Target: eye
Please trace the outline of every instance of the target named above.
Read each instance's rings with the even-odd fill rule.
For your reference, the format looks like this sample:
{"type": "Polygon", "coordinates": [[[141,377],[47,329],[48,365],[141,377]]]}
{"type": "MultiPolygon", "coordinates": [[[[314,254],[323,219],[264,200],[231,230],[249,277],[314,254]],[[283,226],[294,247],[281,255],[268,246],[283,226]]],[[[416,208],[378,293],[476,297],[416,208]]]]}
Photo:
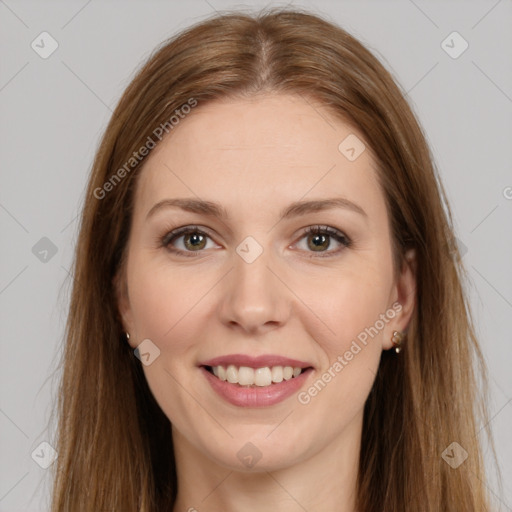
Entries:
{"type": "Polygon", "coordinates": [[[210,236],[196,226],[187,226],[185,227],[179,228],[168,233],[162,238],[161,245],[170,251],[179,255],[190,256],[195,256],[194,252],[201,252],[201,250],[210,247],[206,247],[206,243],[207,239],[210,239],[210,236]],[[183,249],[177,248],[174,245],[175,242],[183,237],[181,244],[183,249]]]}
{"type": "MultiPolygon", "coordinates": [[[[326,254],[317,254],[321,257],[330,257],[340,252],[345,247],[350,247],[352,242],[349,238],[340,231],[334,228],[327,226],[310,226],[304,233],[300,240],[306,238],[306,252],[324,253],[326,254]],[[338,244],[341,244],[341,248],[333,251],[326,251],[331,245],[333,237],[338,244]]],[[[314,257],[313,255],[309,257],[314,257]]]]}

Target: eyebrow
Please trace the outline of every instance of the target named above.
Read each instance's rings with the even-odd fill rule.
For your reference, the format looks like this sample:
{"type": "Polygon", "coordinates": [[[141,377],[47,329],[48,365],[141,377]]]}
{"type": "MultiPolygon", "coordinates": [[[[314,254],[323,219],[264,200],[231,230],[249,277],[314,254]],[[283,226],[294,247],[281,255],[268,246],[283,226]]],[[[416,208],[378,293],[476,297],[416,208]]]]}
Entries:
{"type": "MultiPolygon", "coordinates": [[[[319,200],[298,201],[291,204],[281,211],[280,216],[280,220],[287,219],[315,212],[336,208],[341,208],[353,211],[361,215],[367,219],[368,215],[359,205],[345,198],[338,197],[319,200]]],[[[177,207],[192,213],[202,214],[211,217],[216,217],[228,221],[230,217],[226,209],[221,205],[214,202],[192,198],[169,198],[156,203],[149,211],[146,216],[147,220],[158,211],[166,208],[177,207]]]]}

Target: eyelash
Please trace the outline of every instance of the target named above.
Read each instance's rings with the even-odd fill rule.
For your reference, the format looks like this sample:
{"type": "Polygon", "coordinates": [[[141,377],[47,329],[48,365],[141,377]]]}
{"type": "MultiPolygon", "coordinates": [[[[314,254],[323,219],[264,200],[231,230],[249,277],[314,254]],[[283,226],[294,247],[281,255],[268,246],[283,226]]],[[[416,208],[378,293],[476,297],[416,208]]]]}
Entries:
{"type": "MultiPolygon", "coordinates": [[[[315,225],[307,228],[303,233],[299,240],[310,234],[325,234],[333,238],[343,246],[342,248],[335,251],[320,251],[317,253],[310,251],[313,254],[309,257],[331,257],[341,252],[345,246],[345,248],[351,247],[352,243],[351,239],[338,230],[327,226],[315,225]]],[[[192,257],[197,257],[201,250],[197,251],[183,251],[175,248],[171,248],[170,244],[176,239],[187,234],[199,234],[211,238],[207,233],[203,231],[197,226],[186,226],[166,233],[164,237],[157,239],[160,246],[179,256],[192,257]]]]}

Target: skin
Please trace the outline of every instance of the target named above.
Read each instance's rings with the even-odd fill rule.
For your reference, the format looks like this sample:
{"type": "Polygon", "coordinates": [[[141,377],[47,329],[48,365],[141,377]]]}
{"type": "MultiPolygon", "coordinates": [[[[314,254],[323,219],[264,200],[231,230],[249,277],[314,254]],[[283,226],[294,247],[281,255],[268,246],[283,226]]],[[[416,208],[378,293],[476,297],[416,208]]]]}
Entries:
{"type": "Polygon", "coordinates": [[[415,282],[412,252],[395,280],[393,272],[389,218],[369,147],[354,161],[349,161],[337,148],[349,133],[363,138],[353,127],[329,115],[322,107],[297,96],[268,94],[247,100],[224,100],[197,106],[147,158],[137,188],[126,264],[117,280],[119,309],[133,349],[148,338],[160,349],[160,356],[143,369],[152,393],[171,422],[179,484],[178,497],[174,512],[191,510],[210,511],[268,511],[269,503],[282,512],[339,510],[353,512],[364,405],[373,383],[382,350],[390,350],[393,330],[406,330],[414,308],[415,282]],[[197,366],[202,361],[226,354],[278,354],[309,362],[315,369],[302,389],[307,389],[347,351],[358,335],[399,302],[402,308],[344,367],[306,406],[298,402],[296,393],[277,405],[260,408],[240,408],[226,402],[214,392],[197,366]],[[335,208],[279,221],[278,213],[293,201],[331,198],[340,195],[364,208],[367,217],[347,209],[335,208]],[[162,209],[146,220],[147,213],[160,200],[179,197],[199,198],[223,204],[231,217],[227,221],[175,208],[162,209]],[[191,257],[176,255],[161,245],[161,240],[171,229],[195,224],[209,236],[199,242],[183,235],[169,246],[193,253],[191,257]],[[353,240],[348,248],[328,236],[317,251],[305,228],[317,225],[334,227],[353,240]],[[250,264],[239,256],[235,248],[249,235],[259,243],[264,252],[250,264]],[[257,447],[262,457],[252,468],[245,467],[236,454],[248,441],[257,447]]]}

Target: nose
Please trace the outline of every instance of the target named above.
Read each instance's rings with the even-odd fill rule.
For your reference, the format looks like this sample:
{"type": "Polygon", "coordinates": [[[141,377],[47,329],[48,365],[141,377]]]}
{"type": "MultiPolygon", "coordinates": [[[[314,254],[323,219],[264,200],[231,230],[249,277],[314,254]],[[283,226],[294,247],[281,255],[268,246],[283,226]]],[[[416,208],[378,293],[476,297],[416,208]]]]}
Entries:
{"type": "Polygon", "coordinates": [[[233,268],[223,280],[223,287],[219,312],[221,321],[231,328],[236,327],[242,331],[252,335],[259,334],[278,328],[286,323],[292,307],[292,295],[288,290],[281,277],[276,260],[270,257],[270,250],[265,248],[261,254],[253,261],[246,259],[234,251],[233,258],[233,268]]]}

